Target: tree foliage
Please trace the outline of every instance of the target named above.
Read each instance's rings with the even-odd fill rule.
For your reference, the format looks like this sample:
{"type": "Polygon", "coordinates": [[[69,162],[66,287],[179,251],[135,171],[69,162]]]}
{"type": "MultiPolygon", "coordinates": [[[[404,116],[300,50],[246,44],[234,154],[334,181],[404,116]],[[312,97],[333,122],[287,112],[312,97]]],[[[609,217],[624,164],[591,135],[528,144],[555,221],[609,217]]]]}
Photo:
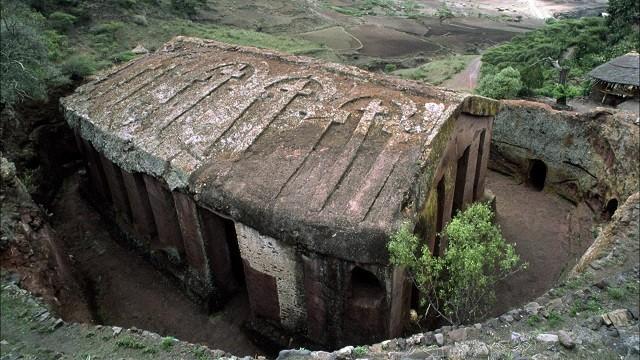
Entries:
{"type": "Polygon", "coordinates": [[[32,10],[21,2],[13,1],[1,1],[2,9],[0,27],[0,78],[1,87],[0,102],[5,106],[10,106],[26,98],[41,99],[45,97],[48,84],[58,78],[59,74],[49,58],[48,40],[45,35],[44,28],[45,19],[42,15],[32,10]]]}
{"type": "Polygon", "coordinates": [[[616,32],[627,31],[631,31],[630,27],[640,24],[640,0],[609,0],[608,9],[609,16],[607,20],[610,27],[616,32]]]}
{"type": "Polygon", "coordinates": [[[439,236],[448,238],[448,247],[442,256],[434,257],[427,246],[412,233],[410,224],[404,223],[387,244],[393,265],[406,267],[414,283],[420,292],[422,306],[427,307],[426,314],[436,314],[452,324],[470,323],[485,317],[489,308],[495,300],[495,283],[517,270],[524,267],[515,251],[514,246],[506,243],[498,226],[493,223],[494,215],[489,206],[483,203],[475,203],[464,211],[458,213],[439,236]]]}
{"type": "Polygon", "coordinates": [[[72,28],[73,24],[77,21],[77,17],[73,15],[60,11],[55,11],[48,16],[48,21],[51,26],[56,30],[61,32],[65,32],[72,28]]]}
{"type": "MultiPolygon", "coordinates": [[[[514,37],[511,41],[487,50],[483,55],[480,82],[495,75],[505,68],[512,67],[520,72],[523,85],[522,94],[533,94],[553,97],[557,92],[558,70],[553,67],[549,59],[560,60],[562,66],[570,69],[567,86],[568,94],[582,94],[589,89],[587,73],[597,66],[640,47],[640,34],[636,31],[632,31],[629,27],[622,29],[612,26],[611,22],[601,18],[593,18],[550,20],[543,28],[514,37]],[[565,58],[569,52],[572,56],[565,58]]],[[[640,0],[630,0],[636,3],[640,0]]]]}
{"type": "Polygon", "coordinates": [[[481,95],[497,99],[502,99],[513,98],[517,96],[521,90],[523,86],[521,79],[520,72],[512,67],[506,67],[494,75],[484,76],[478,85],[477,92],[481,95]]]}

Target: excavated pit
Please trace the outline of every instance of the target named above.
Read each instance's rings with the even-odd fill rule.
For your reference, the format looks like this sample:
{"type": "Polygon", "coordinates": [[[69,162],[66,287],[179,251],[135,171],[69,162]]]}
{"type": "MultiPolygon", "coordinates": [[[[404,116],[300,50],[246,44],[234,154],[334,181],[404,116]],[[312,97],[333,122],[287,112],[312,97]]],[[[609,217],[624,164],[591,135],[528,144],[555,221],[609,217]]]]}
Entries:
{"type": "MultiPolygon", "coordinates": [[[[246,293],[241,292],[208,310],[200,304],[194,303],[183,291],[179,281],[158,269],[157,264],[136,249],[117,228],[105,209],[85,185],[87,169],[80,168],[78,172],[65,177],[56,197],[49,207],[53,214],[52,222],[60,240],[58,245],[71,260],[71,264],[85,286],[84,297],[95,323],[139,328],[224,350],[240,356],[264,354],[272,357],[279,348],[253,343],[257,338],[242,326],[249,320],[250,308],[246,293]]],[[[486,187],[496,195],[497,220],[508,242],[516,243],[520,257],[529,264],[527,270],[517,273],[500,284],[497,290],[497,302],[490,315],[497,315],[539,296],[555,284],[581,256],[593,241],[597,221],[610,219],[618,205],[618,198],[624,199],[623,190],[632,186],[625,183],[618,185],[622,190],[603,190],[601,178],[586,196],[574,196],[572,183],[559,176],[564,171],[579,169],[586,173],[585,177],[594,178],[591,168],[582,168],[567,160],[549,158],[559,151],[541,152],[534,157],[527,153],[521,155],[511,148],[522,149],[518,144],[512,145],[498,138],[502,157],[493,157],[490,167],[517,176],[512,178],[493,171],[488,172],[486,187]],[[607,199],[600,208],[593,205],[593,198],[607,199]]],[[[368,270],[355,267],[351,272],[353,287],[348,295],[357,309],[365,309],[379,297],[381,286],[368,270]]],[[[71,154],[53,151],[40,153],[53,168],[77,168],[78,154],[71,154]]],[[[242,284],[244,275],[239,257],[232,256],[235,281],[242,284]]],[[[595,143],[602,152],[607,166],[616,159],[603,144],[595,143]]],[[[65,149],[74,148],[71,131],[66,128],[68,135],[61,137],[65,149]]],[[[466,170],[470,155],[465,151],[457,166],[466,170]]],[[[68,303],[59,310],[62,316],[73,313],[74,304],[68,303]]],[[[454,199],[454,209],[461,206],[461,199],[454,199]]],[[[573,138],[564,142],[567,147],[577,140],[573,138]]],[[[445,187],[437,185],[437,193],[445,187]]],[[[440,230],[444,224],[438,223],[440,230]]]]}
{"type": "MultiPolygon", "coordinates": [[[[82,190],[83,175],[75,174],[65,179],[51,208],[53,226],[60,236],[62,249],[70,258],[75,271],[82,275],[86,286],[85,299],[93,314],[94,322],[99,324],[138,328],[223,350],[239,356],[250,355],[275,355],[278,349],[261,343],[257,346],[251,332],[244,331],[243,325],[249,316],[249,305],[245,291],[237,294],[219,311],[210,313],[195,303],[181,290],[177,280],[158,270],[131,246],[121,233],[91,205],[87,198],[91,196],[82,190]]],[[[576,206],[552,193],[537,190],[525,183],[492,171],[487,176],[487,186],[497,197],[497,219],[507,240],[517,245],[518,252],[529,265],[528,269],[516,274],[499,284],[497,291],[497,302],[490,315],[498,315],[527,302],[547,291],[582,254],[592,241],[593,213],[584,204],[576,206]]],[[[367,273],[356,268],[353,275],[355,281],[363,284],[351,294],[372,302],[377,288],[375,281],[366,277],[367,273]]],[[[60,309],[63,314],[73,309],[60,309]]]]}
{"type": "MultiPolygon", "coordinates": [[[[56,197],[49,207],[53,215],[52,224],[58,235],[62,252],[68,255],[75,273],[80,275],[85,288],[83,296],[96,324],[139,328],[224,350],[239,356],[264,354],[273,357],[279,349],[268,344],[252,342],[260,339],[242,327],[249,317],[249,303],[245,292],[238,293],[217,311],[211,312],[191,300],[181,289],[180,282],[154,267],[150,260],[136,250],[115,225],[104,210],[88,190],[86,169],[80,168],[77,172],[65,178],[56,197]]],[[[490,315],[499,315],[540,295],[554,285],[593,241],[594,212],[584,203],[575,204],[544,188],[544,180],[531,178],[545,166],[532,162],[530,178],[517,180],[494,171],[487,173],[487,188],[496,195],[497,219],[508,241],[516,244],[522,259],[529,264],[528,269],[512,276],[497,286],[497,302],[490,315]]],[[[352,295],[368,301],[376,292],[377,284],[356,268],[352,277],[363,286],[354,289],[352,295]]],[[[611,199],[603,210],[602,219],[609,219],[617,207],[617,199],[611,199]]],[[[67,303],[59,310],[62,316],[78,321],[73,315],[75,304],[67,303]]],[[[234,273],[237,280],[241,282],[244,275],[240,264],[236,264],[234,273]]],[[[66,159],[77,164],[77,154],[66,159]]],[[[53,153],[51,159],[64,158],[53,153]]],[[[61,166],[69,162],[57,160],[61,166]]]]}

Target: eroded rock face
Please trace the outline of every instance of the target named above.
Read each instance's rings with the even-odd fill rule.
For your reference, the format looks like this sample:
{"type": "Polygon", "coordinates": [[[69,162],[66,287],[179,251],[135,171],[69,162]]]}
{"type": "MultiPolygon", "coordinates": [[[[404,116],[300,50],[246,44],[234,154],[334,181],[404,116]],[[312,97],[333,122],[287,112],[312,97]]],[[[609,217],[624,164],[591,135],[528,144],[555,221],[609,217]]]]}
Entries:
{"type": "Polygon", "coordinates": [[[575,202],[586,200],[592,203],[594,210],[599,210],[595,206],[604,207],[609,199],[616,199],[620,204],[638,188],[639,150],[639,126],[634,123],[635,117],[630,113],[599,110],[583,114],[553,110],[547,105],[525,101],[504,101],[501,110],[495,118],[491,167],[497,170],[521,177],[526,181],[532,181],[533,160],[541,160],[547,168],[544,186],[575,202]]]}
{"type": "Polygon", "coordinates": [[[91,314],[87,305],[82,298],[83,290],[77,276],[73,272],[69,259],[62,248],[57,234],[50,225],[48,217],[32,199],[22,182],[17,176],[15,165],[9,161],[0,152],[0,214],[0,260],[2,264],[3,278],[7,277],[12,281],[40,296],[48,302],[54,304],[56,311],[63,311],[66,318],[78,321],[91,321],[91,314]]]}

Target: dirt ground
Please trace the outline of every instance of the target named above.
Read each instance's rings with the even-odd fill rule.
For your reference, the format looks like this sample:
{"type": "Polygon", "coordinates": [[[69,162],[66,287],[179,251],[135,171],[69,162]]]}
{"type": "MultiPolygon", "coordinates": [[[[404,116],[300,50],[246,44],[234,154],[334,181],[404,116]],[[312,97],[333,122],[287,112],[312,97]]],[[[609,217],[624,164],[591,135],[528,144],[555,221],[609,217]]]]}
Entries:
{"type": "Polygon", "coordinates": [[[76,270],[84,276],[91,289],[89,302],[94,311],[96,323],[149,330],[165,336],[172,336],[184,341],[206,345],[213,349],[220,349],[240,356],[262,354],[261,350],[253,344],[241,329],[241,325],[248,317],[248,301],[245,294],[237,295],[221,312],[210,315],[201,310],[182,293],[174,281],[156,270],[145,260],[117,242],[100,216],[80,194],[79,185],[79,175],[67,178],[53,206],[53,225],[62,240],[65,252],[69,255],[76,270]]]}
{"type": "Polygon", "coordinates": [[[516,249],[522,260],[528,263],[527,269],[513,275],[498,285],[496,292],[497,299],[494,315],[502,314],[510,309],[524,304],[541,295],[547,290],[554,286],[564,273],[570,269],[594,240],[592,229],[594,225],[590,209],[584,204],[574,205],[554,194],[538,191],[524,184],[517,183],[514,179],[489,170],[486,187],[497,196],[497,220],[507,241],[516,245],[516,249]]]}

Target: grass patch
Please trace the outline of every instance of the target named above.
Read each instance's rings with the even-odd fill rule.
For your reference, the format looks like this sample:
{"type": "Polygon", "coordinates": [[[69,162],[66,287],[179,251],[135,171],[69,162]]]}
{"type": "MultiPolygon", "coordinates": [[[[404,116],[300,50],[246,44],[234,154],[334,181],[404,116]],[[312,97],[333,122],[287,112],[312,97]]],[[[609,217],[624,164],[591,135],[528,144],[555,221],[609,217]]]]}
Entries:
{"type": "Polygon", "coordinates": [[[193,350],[192,352],[194,356],[197,360],[207,360],[211,359],[209,353],[206,348],[202,347],[198,347],[198,348],[193,350]]]}
{"type": "Polygon", "coordinates": [[[541,318],[537,315],[531,315],[527,320],[527,324],[532,327],[534,327],[538,325],[541,321],[541,318]]]}
{"type": "Polygon", "coordinates": [[[560,314],[554,311],[550,311],[548,316],[547,319],[547,324],[549,328],[556,328],[564,322],[564,320],[560,314]]]}
{"type": "Polygon", "coordinates": [[[123,348],[132,349],[145,349],[146,347],[144,344],[137,340],[130,337],[124,337],[122,338],[117,340],[116,342],[116,346],[123,348]]]}
{"type": "Polygon", "coordinates": [[[177,340],[173,337],[169,336],[170,337],[163,337],[161,341],[160,345],[163,350],[167,351],[172,347],[173,347],[177,340]]]}
{"type": "Polygon", "coordinates": [[[626,290],[625,287],[608,287],[607,289],[607,293],[612,299],[616,300],[620,300],[624,298],[626,294],[626,290]]]}
{"type": "Polygon", "coordinates": [[[423,81],[430,84],[437,85],[441,84],[466,68],[467,64],[477,55],[454,55],[456,56],[451,56],[424,64],[418,67],[393,71],[391,74],[407,79],[423,81]]]}
{"type": "Polygon", "coordinates": [[[569,313],[571,317],[575,317],[581,313],[585,312],[589,313],[593,313],[602,310],[602,307],[599,302],[597,298],[591,297],[585,301],[586,300],[576,300],[570,308],[569,313]]]}
{"type": "Polygon", "coordinates": [[[353,353],[352,351],[353,356],[358,357],[365,356],[368,352],[368,347],[366,346],[358,346],[354,348],[353,353]]]}

